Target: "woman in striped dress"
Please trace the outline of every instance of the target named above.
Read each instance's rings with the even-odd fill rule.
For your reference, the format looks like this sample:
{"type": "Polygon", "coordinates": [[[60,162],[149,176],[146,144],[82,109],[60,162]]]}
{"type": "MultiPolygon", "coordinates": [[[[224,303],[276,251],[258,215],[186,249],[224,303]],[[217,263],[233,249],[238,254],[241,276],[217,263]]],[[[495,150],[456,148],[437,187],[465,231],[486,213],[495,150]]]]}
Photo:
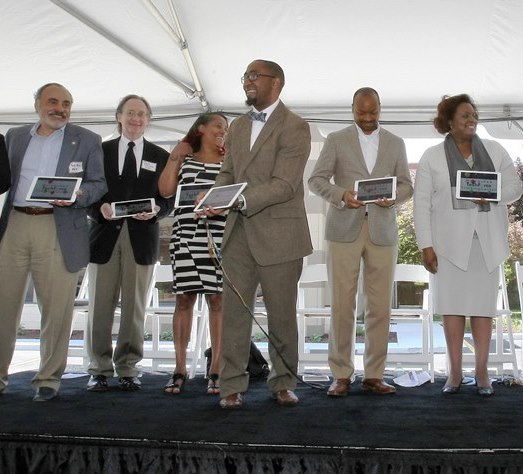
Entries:
{"type": "MultiPolygon", "coordinates": [[[[164,389],[166,393],[175,395],[181,393],[187,377],[186,354],[192,326],[194,304],[198,293],[205,293],[209,311],[209,320],[212,354],[207,391],[208,394],[219,394],[219,380],[218,382],[222,312],[222,273],[209,250],[209,234],[219,250],[221,244],[226,216],[222,215],[205,219],[194,219],[193,206],[175,209],[170,249],[174,278],[173,287],[176,294],[176,303],[173,321],[173,326],[176,361],[175,370],[164,389]]],[[[218,113],[207,113],[199,116],[184,139],[174,148],[159,181],[159,188],[162,196],[171,196],[175,194],[179,184],[213,184],[220,170],[224,153],[223,145],[228,126],[226,117],[218,113]]]]}

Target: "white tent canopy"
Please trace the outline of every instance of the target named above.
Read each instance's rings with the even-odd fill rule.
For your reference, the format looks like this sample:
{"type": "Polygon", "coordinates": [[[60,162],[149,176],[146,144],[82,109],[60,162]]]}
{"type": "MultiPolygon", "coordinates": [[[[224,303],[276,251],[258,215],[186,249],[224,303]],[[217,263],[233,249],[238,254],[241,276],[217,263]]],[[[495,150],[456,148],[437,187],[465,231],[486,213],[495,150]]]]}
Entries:
{"type": "Polygon", "coordinates": [[[198,114],[207,109],[224,111],[232,115],[246,111],[240,77],[251,60],[259,58],[276,60],[286,71],[286,84],[281,97],[286,104],[309,121],[316,141],[350,121],[352,93],[366,84],[381,92],[383,125],[404,137],[438,137],[430,123],[441,95],[468,92],[477,103],[485,128],[493,137],[523,139],[523,2],[519,0],[374,0],[370,1],[336,0],[70,0],[3,0],[0,4],[1,84],[0,133],[14,125],[35,122],[32,93],[45,82],[61,82],[73,93],[74,103],[72,121],[84,124],[107,138],[116,133],[114,110],[120,98],[131,92],[145,96],[151,103],[155,117],[147,136],[161,143],[173,142],[182,136],[198,114]]]}

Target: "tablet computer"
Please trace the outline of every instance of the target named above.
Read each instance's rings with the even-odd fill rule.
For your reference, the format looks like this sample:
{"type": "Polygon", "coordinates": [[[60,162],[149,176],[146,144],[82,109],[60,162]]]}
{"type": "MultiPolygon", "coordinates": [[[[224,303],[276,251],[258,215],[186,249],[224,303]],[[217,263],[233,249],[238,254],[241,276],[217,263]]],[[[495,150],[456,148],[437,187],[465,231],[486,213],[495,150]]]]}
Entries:
{"type": "Polygon", "coordinates": [[[174,204],[175,208],[184,208],[189,207],[193,208],[195,205],[195,200],[198,195],[202,192],[206,192],[212,187],[212,183],[191,183],[187,184],[178,184],[177,191],[174,204]]]}
{"type": "Polygon", "coordinates": [[[140,213],[144,213],[153,214],[155,211],[155,198],[145,198],[143,199],[132,200],[126,201],[120,201],[111,203],[113,218],[117,218],[130,217],[140,213]]]}
{"type": "Polygon", "coordinates": [[[501,173],[497,172],[458,170],[456,184],[456,198],[472,200],[483,199],[490,201],[500,201],[501,197],[501,173]]]}
{"type": "Polygon", "coordinates": [[[80,186],[82,179],[75,177],[60,177],[36,176],[33,180],[27,195],[26,198],[27,201],[47,201],[62,200],[68,202],[74,202],[76,199],[76,193],[80,186]]]}
{"type": "Polygon", "coordinates": [[[200,211],[207,207],[211,207],[215,209],[228,208],[232,207],[238,197],[246,186],[246,182],[229,185],[214,187],[210,188],[197,206],[195,206],[194,211],[200,211]]]}
{"type": "Polygon", "coordinates": [[[365,203],[371,203],[383,198],[391,200],[396,200],[396,187],[397,179],[394,175],[393,177],[388,177],[358,180],[355,183],[356,199],[365,203]]]}

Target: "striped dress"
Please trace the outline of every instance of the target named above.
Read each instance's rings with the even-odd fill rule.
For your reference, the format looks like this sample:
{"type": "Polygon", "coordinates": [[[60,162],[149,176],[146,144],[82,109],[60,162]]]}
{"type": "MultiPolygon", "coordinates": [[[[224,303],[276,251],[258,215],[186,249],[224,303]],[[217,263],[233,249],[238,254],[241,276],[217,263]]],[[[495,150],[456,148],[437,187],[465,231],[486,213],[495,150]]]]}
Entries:
{"type": "MultiPolygon", "coordinates": [[[[192,208],[175,208],[171,240],[169,246],[174,277],[173,286],[174,292],[178,294],[189,293],[220,293],[222,289],[222,273],[210,256],[207,229],[205,224],[207,220],[209,229],[216,245],[220,249],[225,225],[226,215],[221,215],[211,218],[195,220],[192,208]]],[[[179,184],[200,183],[208,183],[213,184],[221,167],[221,163],[202,163],[189,157],[184,162],[179,173],[179,184]]]]}

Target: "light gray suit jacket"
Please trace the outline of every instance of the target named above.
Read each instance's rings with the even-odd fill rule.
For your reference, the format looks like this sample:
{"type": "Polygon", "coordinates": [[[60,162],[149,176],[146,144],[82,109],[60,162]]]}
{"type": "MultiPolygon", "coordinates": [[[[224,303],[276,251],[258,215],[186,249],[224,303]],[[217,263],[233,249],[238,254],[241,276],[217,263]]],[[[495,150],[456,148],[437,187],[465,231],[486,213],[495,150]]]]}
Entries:
{"type": "MultiPolygon", "coordinates": [[[[340,206],[345,190],[354,190],[355,180],[393,176],[397,176],[397,194],[396,203],[400,204],[412,197],[413,189],[403,140],[380,127],[377,161],[371,174],[367,169],[360,145],[356,126],[353,125],[339,131],[332,133],[327,137],[319,158],[308,182],[311,191],[320,196],[330,203],[327,217],[325,235],[326,240],[340,242],[353,242],[359,236],[365,216],[365,206],[355,209],[340,206]]],[[[368,222],[370,238],[375,245],[395,245],[398,241],[398,234],[396,222],[396,212],[394,208],[384,208],[374,204],[368,204],[368,222]]]]}
{"type": "MultiPolygon", "coordinates": [[[[250,151],[251,121],[247,114],[238,118],[230,125],[226,146],[227,153],[220,172],[216,180],[216,186],[242,182],[248,183],[243,193],[247,204],[244,222],[248,243],[254,258],[258,264],[263,266],[282,263],[302,258],[312,252],[312,247],[304,203],[303,173],[310,151],[311,142],[309,126],[304,120],[290,111],[281,101],[267,121],[250,151]]],[[[229,212],[221,247],[225,248],[238,216],[238,212],[229,212]]]]}
{"type": "MultiPolygon", "coordinates": [[[[82,178],[80,189],[82,193],[71,207],[54,207],[54,218],[56,226],[58,239],[67,270],[71,272],[76,272],[89,263],[89,244],[88,225],[86,208],[101,198],[107,191],[103,168],[101,140],[100,136],[84,128],[68,123],[65,128],[63,142],[56,170],[56,176],[69,176],[82,178]],[[82,164],[70,167],[73,162],[82,164]]],[[[10,129],[6,135],[6,143],[12,178],[12,185],[5,201],[0,220],[0,241],[3,236],[8,224],[9,215],[12,210],[15,191],[18,185],[23,159],[31,138],[30,131],[33,125],[28,125],[10,129]]]]}

